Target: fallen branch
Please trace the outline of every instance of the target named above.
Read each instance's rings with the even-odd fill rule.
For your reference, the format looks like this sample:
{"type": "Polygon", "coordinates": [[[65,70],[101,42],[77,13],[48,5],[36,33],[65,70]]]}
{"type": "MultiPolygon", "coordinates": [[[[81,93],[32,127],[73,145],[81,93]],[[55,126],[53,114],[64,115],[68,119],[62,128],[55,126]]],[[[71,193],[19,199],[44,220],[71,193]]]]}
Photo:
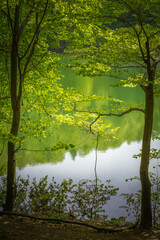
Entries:
{"type": "Polygon", "coordinates": [[[0,210],[0,214],[1,216],[4,215],[19,216],[19,217],[28,218],[36,220],[49,221],[59,223],[66,223],[71,224],[80,225],[95,229],[96,230],[100,232],[120,232],[126,229],[131,228],[129,227],[115,228],[100,227],[87,223],[80,221],[65,220],[63,219],[51,218],[37,217],[29,215],[19,213],[11,212],[1,212],[0,210]]]}

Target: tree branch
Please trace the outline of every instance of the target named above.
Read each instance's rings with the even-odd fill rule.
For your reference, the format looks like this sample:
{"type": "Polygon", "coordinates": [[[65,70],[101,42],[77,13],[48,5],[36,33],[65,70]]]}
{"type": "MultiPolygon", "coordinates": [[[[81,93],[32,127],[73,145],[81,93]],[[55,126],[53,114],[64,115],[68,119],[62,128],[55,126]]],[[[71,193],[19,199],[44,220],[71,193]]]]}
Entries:
{"type": "Polygon", "coordinates": [[[31,8],[26,17],[22,23],[19,29],[19,38],[22,33],[25,27],[29,21],[31,16],[34,12],[35,8],[35,6],[31,8]]]}
{"type": "Polygon", "coordinates": [[[7,4],[8,18],[11,26],[12,32],[14,32],[13,27],[12,21],[10,13],[9,2],[9,0],[7,0],[7,4]]]}
{"type": "Polygon", "coordinates": [[[37,217],[29,215],[19,213],[11,212],[0,212],[0,215],[5,215],[18,216],[26,218],[34,219],[35,220],[50,221],[58,223],[66,223],[71,224],[84,226],[95,229],[96,230],[100,232],[120,232],[126,229],[130,228],[132,227],[125,227],[119,228],[115,229],[117,228],[112,228],[102,227],[96,226],[85,222],[79,221],[68,220],[53,218],[49,218],[37,217]]]}
{"type": "MultiPolygon", "coordinates": [[[[3,153],[5,144],[5,140],[4,139],[2,148],[0,152],[0,157],[3,153]]],[[[1,167],[0,171],[2,171],[3,167],[2,165],[2,169],[1,167]]]]}
{"type": "Polygon", "coordinates": [[[26,74],[27,73],[33,70],[33,69],[37,69],[37,66],[41,63],[42,59],[46,56],[47,53],[44,53],[41,57],[39,61],[34,64],[32,61],[32,67],[30,69],[26,70],[26,74]]]}
{"type": "Polygon", "coordinates": [[[95,111],[89,111],[85,110],[87,111],[83,110],[78,110],[74,107],[73,111],[85,113],[85,112],[88,113],[98,114],[99,117],[96,118],[98,118],[102,116],[110,116],[108,117],[115,116],[120,117],[133,111],[139,111],[143,113],[145,113],[145,110],[140,108],[131,108],[123,112],[118,114],[116,113],[111,113],[113,112],[106,114],[108,113],[99,113],[95,111]]]}
{"type": "Polygon", "coordinates": [[[39,29],[45,16],[48,4],[48,0],[46,2],[45,8],[43,14],[39,23],[38,22],[38,12],[36,15],[36,29],[32,39],[27,48],[27,49],[24,54],[23,57],[20,58],[19,59],[18,65],[19,65],[20,78],[19,91],[18,97],[21,98],[22,94],[22,87],[24,79],[27,69],[28,66],[31,60],[33,55],[34,55],[35,46],[36,46],[38,41],[39,33],[40,32],[39,29]],[[20,61],[23,59],[21,58],[25,57],[29,50],[30,50],[29,56],[27,58],[26,62],[24,66],[23,72],[21,75],[20,61]]]}
{"type": "Polygon", "coordinates": [[[81,110],[77,110],[76,107],[75,105],[73,110],[77,112],[87,113],[94,114],[98,114],[98,116],[93,120],[89,126],[89,129],[92,134],[95,135],[95,134],[92,130],[92,125],[97,122],[98,119],[100,119],[100,117],[112,117],[110,116],[122,117],[122,116],[134,111],[139,111],[143,113],[145,113],[145,110],[140,108],[131,108],[123,112],[118,114],[119,113],[111,113],[113,112],[106,114],[108,113],[99,113],[95,111],[89,111],[85,110],[87,111],[83,110],[85,111],[81,110]]]}
{"type": "Polygon", "coordinates": [[[8,15],[7,12],[5,12],[1,7],[0,10],[8,19],[8,15]]]}
{"type": "Polygon", "coordinates": [[[33,42],[38,32],[42,22],[45,16],[48,4],[48,0],[46,2],[46,3],[44,11],[41,19],[39,23],[36,23],[37,26],[36,27],[35,33],[34,33],[30,43],[29,43],[27,48],[25,52],[20,58],[21,61],[27,54],[29,50],[30,49],[33,42]]]}
{"type": "Polygon", "coordinates": [[[9,96],[4,96],[6,97],[1,97],[0,100],[10,99],[9,98],[11,97],[9,96]]]}

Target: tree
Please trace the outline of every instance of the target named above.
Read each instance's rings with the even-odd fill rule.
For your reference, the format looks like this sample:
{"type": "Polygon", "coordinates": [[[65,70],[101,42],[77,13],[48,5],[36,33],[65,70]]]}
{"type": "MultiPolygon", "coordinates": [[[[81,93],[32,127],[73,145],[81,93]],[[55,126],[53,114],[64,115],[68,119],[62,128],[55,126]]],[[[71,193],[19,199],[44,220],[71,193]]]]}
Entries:
{"type": "Polygon", "coordinates": [[[15,155],[17,150],[16,147],[16,139],[18,135],[21,118],[21,109],[23,89],[24,82],[27,72],[31,70],[31,63],[32,63],[36,45],[37,45],[39,38],[40,30],[43,20],[45,16],[48,3],[47,0],[45,4],[33,3],[28,3],[24,4],[21,0],[10,3],[8,0],[2,2],[1,10],[1,14],[6,18],[3,24],[8,22],[9,34],[11,39],[9,47],[10,47],[10,67],[9,71],[10,83],[10,97],[11,101],[12,115],[10,135],[10,140],[8,140],[8,157],[7,180],[7,193],[5,206],[5,210],[11,211],[12,210],[15,197],[16,193],[16,159],[15,155]],[[31,34],[28,33],[31,31],[31,27],[33,27],[33,30],[31,34]],[[28,28],[26,27],[28,24],[28,28]],[[27,37],[31,37],[30,39],[27,37]]]}
{"type": "MultiPolygon", "coordinates": [[[[70,100],[79,99],[83,96],[72,89],[64,90],[58,82],[60,78],[58,70],[58,63],[61,58],[56,52],[59,47],[61,40],[65,41],[70,33],[68,30],[69,20],[68,16],[69,12],[69,5],[60,0],[56,1],[45,0],[41,1],[37,0],[33,1],[27,0],[24,1],[20,0],[13,1],[9,0],[3,0],[0,4],[0,15],[2,20],[0,24],[2,30],[0,38],[0,46],[1,58],[0,65],[1,73],[0,91],[1,95],[0,102],[1,106],[0,121],[0,127],[1,133],[0,138],[7,141],[8,147],[7,180],[7,194],[4,209],[8,211],[12,211],[16,194],[16,154],[21,147],[26,137],[33,137],[37,138],[38,135],[46,136],[46,130],[53,130],[56,124],[60,124],[65,122],[69,124],[78,124],[75,120],[68,115],[61,114],[63,105],[64,111],[69,108],[70,100]]],[[[54,151],[58,149],[67,148],[72,148],[73,144],[68,144],[58,143],[49,150],[54,151]]]]}
{"type": "Polygon", "coordinates": [[[76,51],[83,54],[77,57],[77,60],[82,59],[86,60],[82,63],[76,63],[75,68],[79,69],[80,74],[94,76],[107,76],[116,78],[121,80],[116,85],[122,85],[125,87],[134,87],[139,85],[144,93],[145,105],[144,110],[138,106],[127,106],[126,108],[117,106],[110,112],[106,113],[105,111],[98,110],[91,111],[95,115],[95,119],[89,126],[93,126],[100,117],[105,116],[122,116],[133,111],[141,111],[144,115],[144,125],[142,145],[142,153],[140,169],[140,175],[142,190],[142,195],[141,218],[140,225],[141,229],[147,229],[151,228],[152,224],[151,197],[151,186],[148,174],[150,149],[150,145],[152,133],[154,106],[154,96],[157,92],[156,86],[160,84],[159,77],[159,70],[158,66],[160,62],[160,52],[159,47],[160,43],[159,16],[160,4],[158,0],[149,1],[145,0],[136,2],[132,0],[127,1],[123,0],[103,1],[94,1],[94,4],[86,3],[85,1],[85,9],[82,14],[79,14],[79,21],[76,27],[79,29],[83,29],[83,34],[89,37],[90,40],[84,44],[84,39],[78,41],[78,48],[74,47],[76,51]],[[127,79],[122,73],[127,71],[129,76],[127,79]],[[78,50],[81,45],[81,51],[78,50]]]}
{"type": "MultiPolygon", "coordinates": [[[[58,71],[58,63],[60,58],[53,49],[57,48],[62,37],[65,41],[65,29],[64,25],[65,19],[65,14],[61,10],[61,1],[53,1],[45,0],[41,1],[19,0],[14,1],[8,0],[3,0],[0,4],[1,28],[0,45],[1,59],[0,63],[1,73],[1,80],[0,88],[1,94],[0,103],[2,107],[1,112],[0,125],[1,133],[0,137],[8,142],[8,155],[7,178],[7,192],[6,201],[4,209],[10,211],[12,210],[16,193],[16,152],[20,149],[25,137],[36,137],[39,135],[46,135],[46,129],[53,129],[55,124],[54,117],[61,107],[65,94],[58,81],[60,77],[58,71]],[[51,44],[53,48],[50,49],[51,44]],[[11,130],[7,131],[9,127],[11,130]]],[[[53,150],[58,148],[56,145],[53,150]]]]}

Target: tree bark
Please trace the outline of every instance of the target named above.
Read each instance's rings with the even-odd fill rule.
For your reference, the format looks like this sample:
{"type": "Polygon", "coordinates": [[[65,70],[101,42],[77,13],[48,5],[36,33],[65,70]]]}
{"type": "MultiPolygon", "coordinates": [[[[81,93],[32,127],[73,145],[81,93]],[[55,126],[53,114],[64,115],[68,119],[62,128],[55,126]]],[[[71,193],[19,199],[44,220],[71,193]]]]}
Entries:
{"type": "Polygon", "coordinates": [[[149,177],[149,165],[150,145],[152,132],[153,120],[154,100],[153,87],[152,83],[146,88],[145,95],[146,99],[145,104],[146,102],[145,111],[145,118],[144,129],[142,145],[142,153],[140,169],[140,175],[142,190],[141,218],[140,227],[142,229],[150,229],[152,226],[152,217],[151,196],[151,185],[149,177]]]}

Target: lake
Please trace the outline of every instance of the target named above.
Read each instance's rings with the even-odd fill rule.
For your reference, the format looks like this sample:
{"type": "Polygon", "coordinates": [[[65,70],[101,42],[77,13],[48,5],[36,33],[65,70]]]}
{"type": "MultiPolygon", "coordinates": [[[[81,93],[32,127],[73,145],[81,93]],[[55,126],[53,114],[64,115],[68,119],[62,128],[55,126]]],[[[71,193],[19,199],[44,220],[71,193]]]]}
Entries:
{"type": "MultiPolygon", "coordinates": [[[[110,179],[113,186],[121,188],[118,193],[129,193],[137,191],[140,187],[140,183],[136,181],[130,182],[125,181],[126,178],[130,178],[139,175],[140,158],[134,159],[133,155],[140,152],[142,142],[143,126],[143,114],[139,112],[133,112],[120,118],[112,117],[104,119],[107,124],[111,124],[112,128],[121,127],[116,134],[117,140],[111,141],[107,141],[103,138],[99,138],[98,147],[98,151],[96,152],[96,147],[97,141],[95,137],[82,131],[76,127],[68,126],[64,124],[55,130],[53,135],[48,134],[46,139],[40,139],[43,141],[32,139],[28,139],[25,144],[26,151],[19,150],[17,162],[17,175],[20,175],[25,178],[28,174],[31,178],[35,177],[38,179],[46,175],[51,179],[54,175],[56,182],[61,182],[64,178],[67,179],[72,178],[76,182],[82,179],[95,179],[95,168],[96,154],[97,152],[97,177],[103,181],[110,179]],[[60,141],[66,143],[71,143],[76,146],[68,151],[62,150],[52,152],[40,151],[42,150],[55,144],[60,141]],[[39,151],[32,151],[38,149],[39,151]]],[[[77,76],[73,70],[68,69],[63,71],[62,85],[65,87],[74,87],[81,91],[83,94],[90,95],[99,95],[109,97],[114,97],[125,101],[130,104],[144,102],[144,96],[143,92],[139,87],[133,88],[126,88],[122,87],[114,88],[110,85],[114,80],[103,77],[97,77],[93,78],[77,76]]],[[[117,195],[106,205],[105,210],[109,218],[122,216],[126,216],[125,210],[118,206],[123,205],[124,200],[117,195]]],[[[155,109],[153,130],[160,132],[160,111],[160,102],[158,98],[155,101],[155,109]]],[[[150,170],[155,171],[152,166],[156,166],[160,163],[159,159],[151,160],[150,170]]],[[[159,149],[160,143],[157,139],[156,141],[152,141],[152,147],[159,149]]],[[[6,157],[5,152],[1,158],[3,158],[2,163],[6,157]]],[[[103,103],[97,103],[99,107],[103,107],[103,103]]],[[[127,219],[129,220],[133,220],[133,216],[127,219]]]]}

